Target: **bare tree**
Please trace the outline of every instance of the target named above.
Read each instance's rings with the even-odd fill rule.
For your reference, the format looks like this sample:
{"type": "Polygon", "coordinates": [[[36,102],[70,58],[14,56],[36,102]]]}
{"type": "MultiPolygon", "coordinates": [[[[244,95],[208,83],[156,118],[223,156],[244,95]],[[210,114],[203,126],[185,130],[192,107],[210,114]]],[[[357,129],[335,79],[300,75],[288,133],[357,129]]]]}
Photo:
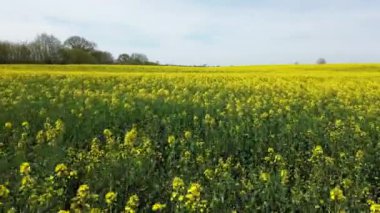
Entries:
{"type": "Polygon", "coordinates": [[[145,63],[149,61],[147,56],[145,54],[137,53],[132,53],[130,58],[131,58],[132,61],[134,61],[138,63],[145,63]]]}
{"type": "Polygon", "coordinates": [[[120,64],[129,64],[131,59],[131,58],[128,54],[124,53],[122,54],[120,54],[117,59],[116,62],[120,64]]]}
{"type": "Polygon", "coordinates": [[[60,63],[62,59],[60,53],[60,51],[62,47],[61,41],[57,38],[52,35],[44,34],[39,34],[35,39],[29,46],[30,48],[31,56],[32,60],[38,63],[60,63]]]}
{"type": "Polygon", "coordinates": [[[158,65],[160,62],[150,62],[145,54],[137,53],[133,53],[129,55],[125,53],[119,55],[118,59],[115,61],[111,53],[109,52],[96,49],[96,43],[89,41],[82,37],[76,36],[71,36],[62,44],[60,40],[54,36],[44,33],[36,36],[36,38],[31,42],[14,42],[0,41],[0,64],[15,64],[22,63],[45,64],[111,64],[115,63],[137,65],[158,65]]]}
{"type": "Polygon", "coordinates": [[[78,36],[71,36],[71,37],[67,39],[64,43],[64,46],[73,49],[79,49],[87,51],[94,51],[97,46],[95,42],[88,41],[88,40],[82,37],[78,36]]]}

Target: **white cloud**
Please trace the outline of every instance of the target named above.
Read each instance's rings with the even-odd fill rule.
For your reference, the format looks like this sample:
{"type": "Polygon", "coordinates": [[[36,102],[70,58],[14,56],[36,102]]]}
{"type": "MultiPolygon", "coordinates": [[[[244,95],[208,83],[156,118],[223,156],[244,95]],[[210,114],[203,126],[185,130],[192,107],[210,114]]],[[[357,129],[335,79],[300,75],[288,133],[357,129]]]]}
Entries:
{"type": "Polygon", "coordinates": [[[124,52],[143,52],[153,60],[158,60],[163,63],[188,64],[211,64],[216,65],[282,63],[291,63],[295,61],[313,63],[317,57],[325,57],[332,62],[378,62],[380,55],[380,42],[378,42],[380,31],[377,26],[380,21],[380,4],[373,0],[323,0],[314,2],[295,0],[272,0],[254,3],[247,0],[212,0],[208,1],[194,0],[143,0],[83,0],[77,1],[71,0],[63,1],[41,0],[30,1],[20,0],[0,0],[0,39],[16,41],[31,40],[38,33],[44,32],[54,34],[62,40],[71,35],[80,35],[97,42],[100,48],[111,51],[114,55],[124,52]]]}

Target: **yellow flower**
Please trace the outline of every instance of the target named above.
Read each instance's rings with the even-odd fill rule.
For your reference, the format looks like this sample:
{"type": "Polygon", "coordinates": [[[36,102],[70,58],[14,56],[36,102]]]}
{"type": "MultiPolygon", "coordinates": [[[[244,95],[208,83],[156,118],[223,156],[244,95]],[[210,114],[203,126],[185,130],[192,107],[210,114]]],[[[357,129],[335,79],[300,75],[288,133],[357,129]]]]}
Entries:
{"type": "Polygon", "coordinates": [[[165,208],[166,208],[166,204],[156,203],[152,206],[152,211],[159,211],[165,208]]]}
{"type": "Polygon", "coordinates": [[[175,177],[172,182],[172,184],[173,190],[177,190],[176,191],[180,190],[184,188],[184,182],[181,178],[177,177],[175,177]]]}
{"type": "Polygon", "coordinates": [[[175,142],[175,136],[171,135],[168,137],[168,144],[171,146],[173,146],[175,142]]]}
{"type": "Polygon", "coordinates": [[[333,188],[335,189],[330,190],[330,199],[333,201],[341,201],[345,200],[345,197],[342,190],[338,187],[333,188]]]}
{"type": "Polygon", "coordinates": [[[55,168],[55,173],[56,173],[58,177],[66,176],[68,173],[68,169],[66,165],[62,163],[60,164],[58,164],[55,168]]]}
{"type": "Polygon", "coordinates": [[[280,171],[281,183],[285,185],[287,182],[288,184],[288,171],[289,170],[283,169],[280,171]]]}
{"type": "Polygon", "coordinates": [[[206,169],[204,172],[205,177],[210,180],[212,180],[214,176],[214,174],[213,170],[210,169],[206,169]]]}
{"type": "Polygon", "coordinates": [[[200,184],[196,183],[191,183],[189,188],[185,197],[190,200],[193,201],[195,200],[199,200],[200,199],[200,195],[202,188],[200,184]]]}
{"type": "Polygon", "coordinates": [[[12,123],[10,122],[6,122],[4,126],[6,130],[7,129],[9,130],[12,129],[12,123]]]}
{"type": "Polygon", "coordinates": [[[77,178],[78,174],[79,173],[75,170],[71,170],[73,171],[70,171],[69,176],[71,178],[77,178]]]}
{"type": "Polygon", "coordinates": [[[270,174],[265,172],[261,172],[259,178],[262,182],[268,182],[270,178],[270,174]]]}
{"type": "Polygon", "coordinates": [[[70,211],[66,210],[59,210],[58,213],[70,213],[70,211]]]}
{"type": "Polygon", "coordinates": [[[117,197],[117,193],[111,191],[109,192],[105,195],[105,200],[108,205],[110,205],[115,202],[117,197]]]}
{"type": "Polygon", "coordinates": [[[102,210],[98,208],[91,208],[90,211],[90,213],[102,213],[102,210]]]}
{"type": "Polygon", "coordinates": [[[373,213],[380,213],[380,204],[377,204],[375,203],[371,205],[370,208],[370,212],[373,213]]]}
{"type": "Polygon", "coordinates": [[[351,188],[352,182],[350,179],[346,178],[344,179],[343,180],[343,188],[348,189],[350,186],[351,188]]]}
{"type": "Polygon", "coordinates": [[[197,156],[196,161],[197,163],[202,164],[205,162],[204,157],[200,155],[201,156],[197,156]]]}
{"type": "Polygon", "coordinates": [[[269,147],[267,151],[269,153],[274,153],[274,149],[270,147],[269,147]]]}
{"type": "Polygon", "coordinates": [[[27,175],[29,174],[31,170],[30,165],[28,162],[25,162],[21,164],[20,167],[20,174],[23,175],[27,175]]]}
{"type": "Polygon", "coordinates": [[[124,140],[124,144],[129,146],[133,146],[135,144],[137,137],[138,131],[137,133],[137,129],[138,128],[134,127],[132,129],[125,134],[124,140]]]}
{"type": "Polygon", "coordinates": [[[128,204],[131,206],[137,207],[139,203],[139,197],[135,194],[131,196],[128,201],[128,204]]]}
{"type": "Polygon", "coordinates": [[[45,135],[43,130],[42,130],[38,131],[38,132],[36,136],[36,139],[38,144],[42,144],[43,143],[45,139],[45,135]]]}
{"type": "Polygon", "coordinates": [[[214,125],[215,124],[215,120],[211,115],[207,114],[205,116],[205,124],[210,125],[214,125]]]}
{"type": "Polygon", "coordinates": [[[283,160],[282,156],[278,154],[277,153],[274,157],[274,162],[276,162],[281,163],[283,160]]]}
{"type": "Polygon", "coordinates": [[[58,119],[55,123],[55,129],[60,132],[63,132],[64,128],[64,124],[62,120],[60,119],[58,119]]]}
{"type": "Polygon", "coordinates": [[[128,206],[125,206],[125,210],[124,208],[125,212],[126,213],[137,213],[135,212],[137,211],[132,208],[128,206]]]}
{"type": "Polygon", "coordinates": [[[189,193],[197,195],[200,195],[201,188],[200,184],[196,183],[191,183],[190,188],[189,186],[188,193],[189,193]]]}
{"type": "Polygon", "coordinates": [[[183,158],[185,161],[189,161],[191,157],[191,152],[187,151],[186,150],[183,154],[183,158]]]}
{"type": "Polygon", "coordinates": [[[3,198],[3,199],[7,198],[10,192],[8,188],[4,185],[0,185],[0,199],[3,198]]]}
{"type": "Polygon", "coordinates": [[[171,201],[175,200],[177,197],[178,196],[178,192],[172,192],[171,197],[171,201]]]}
{"type": "Polygon", "coordinates": [[[323,148],[319,145],[317,145],[313,150],[312,152],[313,156],[318,156],[323,155],[324,151],[323,153],[323,148]]]}
{"type": "Polygon", "coordinates": [[[192,133],[189,131],[185,131],[184,135],[186,139],[190,139],[192,137],[192,133]]]}
{"type": "Polygon", "coordinates": [[[23,122],[22,123],[22,127],[23,127],[27,129],[29,129],[29,122],[25,121],[23,122]]]}
{"type": "Polygon", "coordinates": [[[105,137],[111,137],[112,135],[112,134],[111,130],[107,129],[104,129],[103,134],[105,137]]]}
{"type": "Polygon", "coordinates": [[[130,196],[126,204],[125,208],[125,212],[128,213],[135,213],[136,211],[137,206],[138,208],[139,203],[139,199],[137,195],[135,194],[131,196],[130,196]]]}
{"type": "Polygon", "coordinates": [[[86,184],[82,184],[84,185],[80,185],[77,191],[77,196],[80,198],[86,198],[89,194],[90,189],[88,185],[86,184]]]}
{"type": "Polygon", "coordinates": [[[31,186],[34,182],[34,180],[28,175],[26,176],[24,176],[21,180],[21,185],[20,189],[23,190],[23,189],[31,186]]]}
{"type": "Polygon", "coordinates": [[[345,158],[346,157],[346,153],[342,152],[339,153],[340,158],[345,158]]]}
{"type": "Polygon", "coordinates": [[[374,200],[369,199],[367,201],[368,206],[369,205],[377,204],[373,201],[374,200]]]}
{"type": "Polygon", "coordinates": [[[325,161],[327,165],[334,165],[334,159],[331,157],[325,157],[325,161]]]}
{"type": "Polygon", "coordinates": [[[357,161],[361,161],[362,160],[364,156],[364,152],[361,150],[359,150],[357,151],[355,156],[357,161]]]}

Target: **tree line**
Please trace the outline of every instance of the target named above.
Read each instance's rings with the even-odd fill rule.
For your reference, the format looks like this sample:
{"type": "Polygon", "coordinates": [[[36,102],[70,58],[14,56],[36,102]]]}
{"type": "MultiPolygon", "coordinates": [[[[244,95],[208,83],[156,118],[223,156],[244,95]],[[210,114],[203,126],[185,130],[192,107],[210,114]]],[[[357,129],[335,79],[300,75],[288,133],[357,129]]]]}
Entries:
{"type": "Polygon", "coordinates": [[[129,54],[125,53],[121,54],[115,59],[111,53],[106,51],[98,50],[96,43],[79,36],[71,36],[62,43],[59,39],[52,35],[44,34],[38,34],[32,42],[16,42],[0,41],[0,64],[119,64],[142,65],[156,65],[159,63],[151,62],[149,61],[146,55],[139,53],[135,53],[129,54]]]}

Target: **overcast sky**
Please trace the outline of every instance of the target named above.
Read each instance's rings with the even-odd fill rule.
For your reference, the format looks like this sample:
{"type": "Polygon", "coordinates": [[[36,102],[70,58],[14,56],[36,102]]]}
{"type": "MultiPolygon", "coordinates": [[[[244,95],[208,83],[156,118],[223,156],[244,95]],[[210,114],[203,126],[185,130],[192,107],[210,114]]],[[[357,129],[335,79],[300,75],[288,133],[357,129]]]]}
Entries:
{"type": "Polygon", "coordinates": [[[0,40],[19,41],[30,41],[39,33],[53,34],[63,41],[71,35],[79,35],[96,42],[99,49],[111,51],[115,57],[122,52],[130,53],[135,52],[144,53],[154,62],[192,65],[197,64],[220,65],[279,64],[299,62],[304,63],[314,63],[318,57],[324,57],[329,62],[339,63],[352,62],[380,62],[380,0],[210,0],[63,0],[0,0],[0,40]]]}

